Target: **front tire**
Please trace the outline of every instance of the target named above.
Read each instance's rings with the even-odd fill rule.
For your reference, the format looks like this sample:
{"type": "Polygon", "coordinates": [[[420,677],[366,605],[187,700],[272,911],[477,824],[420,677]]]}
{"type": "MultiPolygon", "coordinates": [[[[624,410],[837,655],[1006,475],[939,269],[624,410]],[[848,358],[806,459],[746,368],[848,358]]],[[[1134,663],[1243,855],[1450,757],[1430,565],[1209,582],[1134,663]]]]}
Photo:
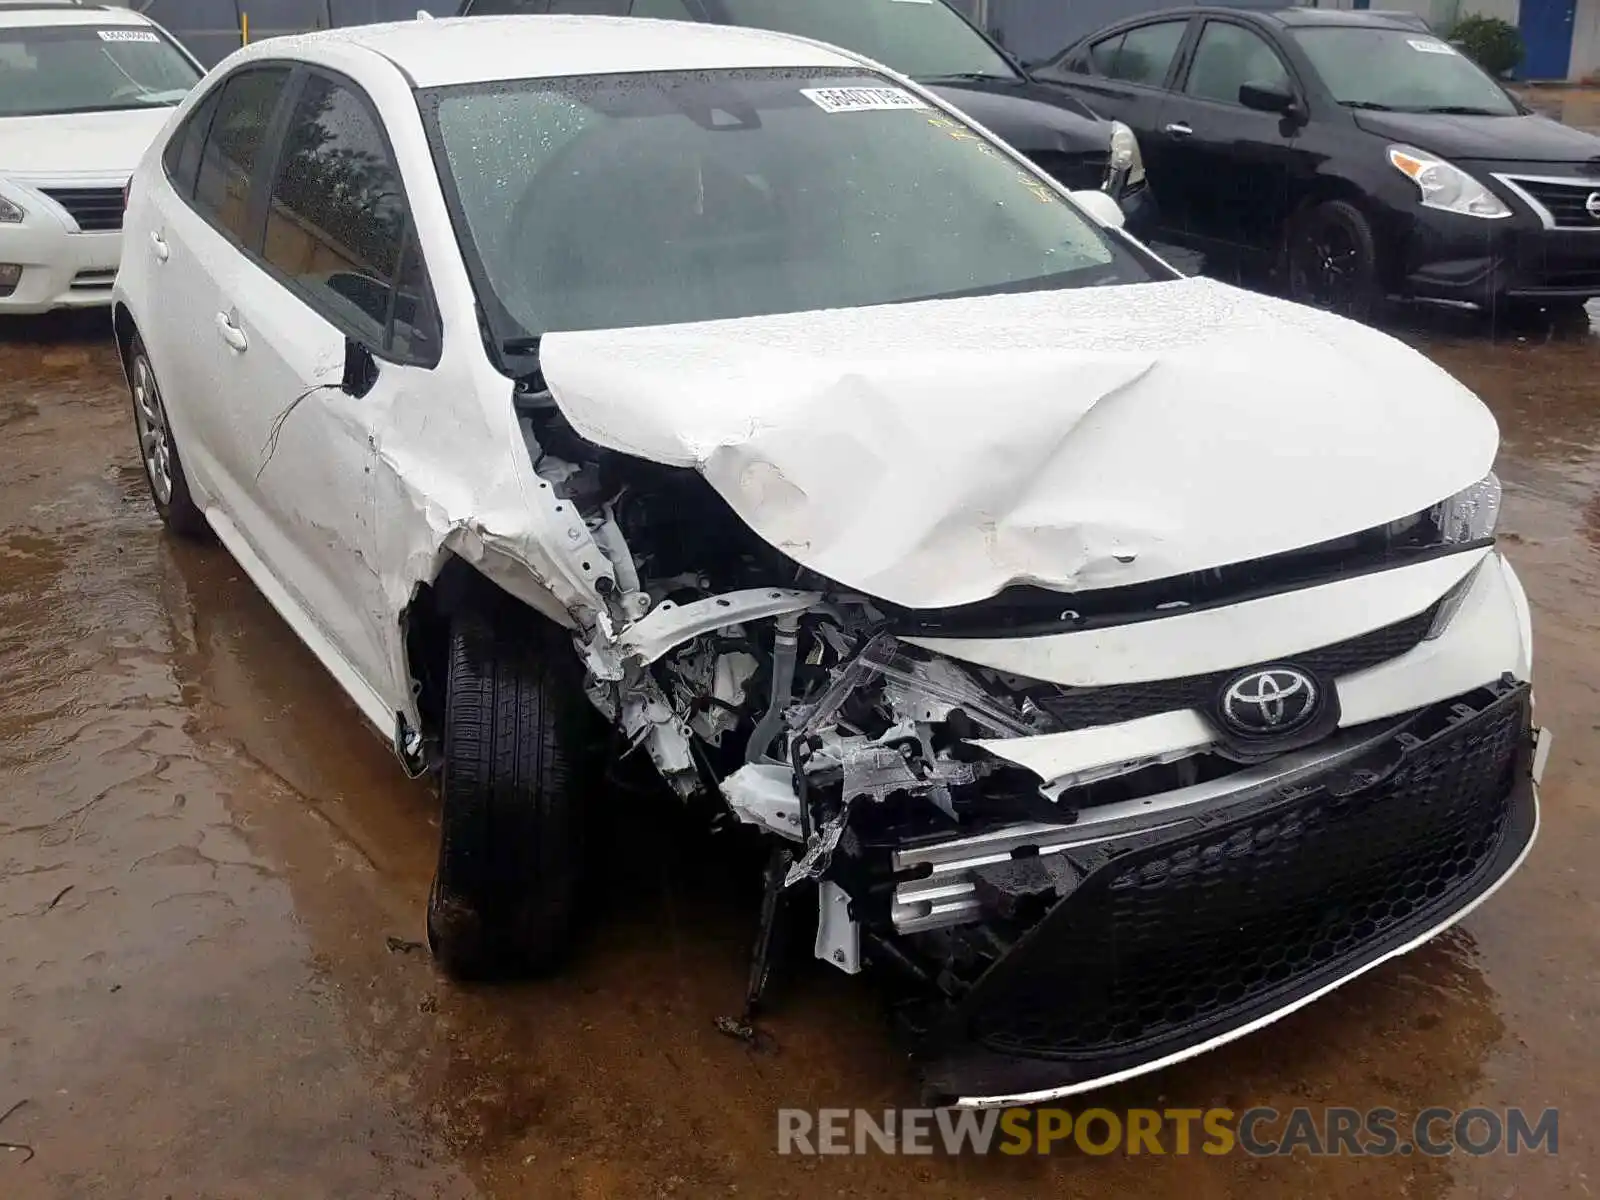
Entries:
{"type": "Polygon", "coordinates": [[[135,333],[128,348],[127,371],[142,464],[154,507],[166,527],[179,536],[193,540],[203,539],[209,531],[204,515],[193,501],[153,367],[141,338],[135,333]]]}
{"type": "Polygon", "coordinates": [[[551,637],[502,634],[482,616],[458,618],[450,632],[443,745],[441,837],[437,872],[428,900],[427,937],[435,958],[452,977],[468,980],[513,976],[548,970],[567,950],[573,928],[582,860],[580,759],[584,697],[572,671],[558,669],[571,654],[551,637]]]}
{"type": "Polygon", "coordinates": [[[1338,199],[1320,203],[1296,215],[1289,224],[1286,240],[1286,272],[1289,297],[1297,302],[1364,322],[1376,314],[1382,296],[1378,281],[1376,240],[1366,215],[1352,203],[1338,199]]]}

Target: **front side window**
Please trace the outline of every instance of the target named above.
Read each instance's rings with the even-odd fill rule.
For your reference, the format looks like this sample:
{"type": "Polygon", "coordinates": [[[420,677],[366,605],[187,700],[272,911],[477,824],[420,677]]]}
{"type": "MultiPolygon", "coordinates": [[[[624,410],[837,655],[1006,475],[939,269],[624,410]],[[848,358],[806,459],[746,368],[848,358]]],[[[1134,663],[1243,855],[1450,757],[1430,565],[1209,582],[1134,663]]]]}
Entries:
{"type": "Polygon", "coordinates": [[[1478,66],[1434,35],[1408,30],[1349,26],[1293,29],[1292,33],[1336,102],[1349,107],[1412,112],[1460,113],[1465,115],[1516,116],[1520,111],[1505,91],[1478,66]]]}
{"type": "Polygon", "coordinates": [[[262,143],[288,76],[286,68],[267,68],[242,71],[225,81],[201,153],[194,192],[194,206],[243,246],[251,240],[247,222],[252,175],[261,154],[262,143]]]}
{"type": "Polygon", "coordinates": [[[0,29],[0,117],[79,113],[165,107],[177,105],[202,75],[164,34],[150,27],[72,25],[0,29]]]}
{"type": "Polygon", "coordinates": [[[1111,78],[1156,87],[1164,83],[1188,26],[1186,19],[1141,26],[1095,47],[1094,59],[1098,72],[1111,78]]]}
{"type": "Polygon", "coordinates": [[[1271,46],[1255,32],[1231,23],[1212,21],[1207,23],[1199,39],[1184,90],[1195,97],[1238,105],[1240,88],[1246,83],[1269,84],[1287,91],[1291,87],[1288,73],[1281,60],[1271,46]]]}
{"type": "Polygon", "coordinates": [[[320,308],[375,348],[383,348],[391,298],[407,222],[407,208],[399,174],[372,113],[351,89],[315,74],[308,79],[291,113],[267,211],[262,257],[320,308]]]}
{"type": "Polygon", "coordinates": [[[727,23],[777,31],[820,40],[862,54],[907,76],[921,80],[970,77],[1015,79],[1018,75],[1009,62],[942,0],[925,3],[887,0],[710,0],[713,10],[727,23]]]}
{"type": "Polygon", "coordinates": [[[457,228],[487,311],[498,314],[501,339],[520,339],[554,331],[660,324],[876,304],[954,295],[1145,281],[1153,275],[1135,253],[1094,224],[1036,175],[965,126],[877,76],[814,71],[721,71],[562,79],[440,89],[424,95],[424,112],[457,228]]]}

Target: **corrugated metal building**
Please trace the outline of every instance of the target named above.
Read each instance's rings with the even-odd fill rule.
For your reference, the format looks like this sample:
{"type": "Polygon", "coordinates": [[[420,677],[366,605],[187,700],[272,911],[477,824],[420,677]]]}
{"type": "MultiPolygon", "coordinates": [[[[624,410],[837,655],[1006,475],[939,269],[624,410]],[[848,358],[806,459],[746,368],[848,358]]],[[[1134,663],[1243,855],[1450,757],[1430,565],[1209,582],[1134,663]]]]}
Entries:
{"type": "MultiPolygon", "coordinates": [[[[240,44],[240,28],[247,22],[253,40],[283,32],[411,18],[421,6],[444,16],[456,7],[455,0],[131,0],[131,4],[173,30],[207,66],[215,63],[240,44]]],[[[1580,79],[1600,70],[1600,0],[1378,0],[1377,7],[1406,9],[1424,15],[1435,28],[1448,28],[1461,14],[1478,13],[1499,16],[1520,26],[1529,50],[1522,76],[1532,79],[1580,79]]],[[[1072,40],[1111,21],[1149,9],[1168,7],[1166,0],[950,0],[1024,59],[1045,58],[1072,40]]],[[[1323,7],[1368,7],[1372,0],[1319,0],[1323,7]]],[[[1223,0],[1241,7],[1278,7],[1282,0],[1223,0]]]]}

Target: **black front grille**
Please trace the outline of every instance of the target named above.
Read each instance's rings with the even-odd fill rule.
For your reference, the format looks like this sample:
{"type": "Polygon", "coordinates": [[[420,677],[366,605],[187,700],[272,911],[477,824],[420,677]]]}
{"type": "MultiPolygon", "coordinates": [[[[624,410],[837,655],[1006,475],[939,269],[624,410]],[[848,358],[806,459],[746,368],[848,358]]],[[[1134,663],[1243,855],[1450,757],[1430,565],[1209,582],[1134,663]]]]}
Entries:
{"type": "Polygon", "coordinates": [[[1109,158],[1108,152],[1100,151],[1073,153],[1058,151],[1040,151],[1027,155],[1034,163],[1065,187],[1074,190],[1093,190],[1101,188],[1105,181],[1109,158]]]}
{"type": "Polygon", "coordinates": [[[124,202],[122,189],[114,187],[96,187],[92,188],[41,188],[44,193],[67,210],[82,231],[90,232],[120,230],[123,222],[124,202]]]}
{"type": "Polygon", "coordinates": [[[1564,182],[1515,178],[1515,184],[1541,204],[1551,215],[1558,227],[1600,229],[1600,217],[1590,213],[1587,207],[1588,198],[1600,192],[1600,183],[1581,181],[1564,182]]]}
{"type": "MultiPolygon", "coordinates": [[[[1164,712],[1207,708],[1213,703],[1223,682],[1237,669],[1172,679],[1111,686],[1039,690],[1031,693],[1035,703],[1051,717],[1060,730],[1071,730],[1123,722],[1164,712]]],[[[1435,618],[1436,605],[1415,616],[1339,643],[1283,657],[1288,661],[1332,680],[1383,663],[1417,647],[1435,618]]]]}
{"type": "Polygon", "coordinates": [[[1212,825],[1203,819],[1180,834],[1148,834],[1128,848],[1099,850],[1080,884],[977,984],[968,1001],[970,1033],[991,1052],[1013,1057],[1106,1061],[1171,1053],[1175,1042],[1190,1045],[1343,976],[1388,944],[1398,945],[1441,922],[1502,875],[1532,832],[1531,816],[1512,805],[1515,772],[1527,762],[1528,687],[1506,683],[1432,710],[1368,757],[1305,786],[1268,796],[1212,825]]]}

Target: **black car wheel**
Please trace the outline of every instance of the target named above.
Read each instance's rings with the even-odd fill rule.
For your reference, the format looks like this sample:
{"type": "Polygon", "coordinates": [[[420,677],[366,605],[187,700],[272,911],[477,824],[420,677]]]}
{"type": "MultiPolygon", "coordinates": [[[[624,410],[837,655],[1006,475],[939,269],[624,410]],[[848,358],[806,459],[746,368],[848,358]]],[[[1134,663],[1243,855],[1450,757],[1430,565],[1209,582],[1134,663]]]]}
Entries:
{"type": "Polygon", "coordinates": [[[174,533],[190,539],[203,539],[209,529],[203,513],[193,501],[153,367],[141,338],[135,333],[128,347],[126,369],[132,401],[141,462],[154,506],[163,523],[174,533]]]}
{"type": "Polygon", "coordinates": [[[582,861],[580,773],[577,769],[587,702],[560,655],[572,653],[553,639],[501,633],[484,618],[470,615],[455,622],[450,635],[443,739],[441,839],[437,872],[428,900],[427,927],[430,949],[447,972],[460,979],[478,979],[522,974],[548,968],[569,944],[582,861]]]}
{"type": "Polygon", "coordinates": [[[1366,216],[1354,205],[1344,200],[1323,202],[1299,214],[1289,225],[1286,249],[1289,297],[1298,302],[1360,320],[1368,319],[1376,309],[1380,294],[1377,282],[1377,256],[1374,235],[1366,216]]]}

